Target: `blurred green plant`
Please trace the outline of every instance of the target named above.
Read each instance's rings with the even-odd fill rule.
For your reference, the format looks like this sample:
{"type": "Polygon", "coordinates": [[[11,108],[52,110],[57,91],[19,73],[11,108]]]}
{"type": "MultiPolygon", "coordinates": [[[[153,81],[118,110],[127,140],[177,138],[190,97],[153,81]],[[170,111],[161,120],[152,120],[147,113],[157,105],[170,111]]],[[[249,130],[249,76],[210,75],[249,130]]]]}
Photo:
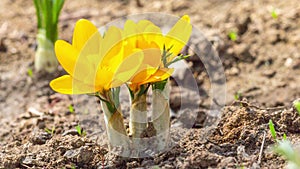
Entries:
{"type": "Polygon", "coordinates": [[[243,164],[239,165],[241,164],[237,164],[236,167],[238,169],[245,169],[244,165],[243,164]]]}
{"type": "Polygon", "coordinates": [[[293,104],[299,115],[300,115],[300,101],[295,101],[293,104]]]}
{"type": "Polygon", "coordinates": [[[58,63],[58,62],[55,55],[54,48],[54,42],[57,40],[58,36],[58,26],[57,28],[59,15],[64,3],[64,0],[33,0],[36,11],[37,21],[38,32],[37,35],[37,41],[38,45],[37,50],[35,56],[35,70],[38,71],[42,71],[53,72],[57,69],[58,63]]]}
{"type": "Polygon", "coordinates": [[[271,15],[273,19],[277,19],[278,18],[278,14],[276,9],[274,7],[271,11],[271,15]]]}
{"type": "Polygon", "coordinates": [[[72,104],[70,104],[68,108],[69,108],[69,112],[72,113],[76,112],[75,111],[75,110],[72,104]]]}
{"type": "Polygon", "coordinates": [[[234,99],[237,101],[241,99],[242,95],[243,94],[239,91],[237,91],[234,95],[234,99]]]}
{"type": "Polygon", "coordinates": [[[235,31],[231,31],[228,33],[228,37],[231,39],[229,40],[236,41],[238,36],[236,32],[235,31]]]}
{"type": "Polygon", "coordinates": [[[275,129],[274,124],[271,119],[270,121],[269,119],[269,127],[271,134],[273,138],[276,142],[275,146],[273,147],[273,151],[277,153],[283,157],[288,161],[288,164],[286,168],[291,169],[296,169],[300,168],[300,157],[299,152],[296,151],[293,147],[291,143],[287,138],[286,134],[284,132],[283,137],[283,139],[282,140],[278,140],[276,134],[277,136],[275,129]]]}
{"type": "Polygon", "coordinates": [[[45,127],[45,132],[47,132],[49,134],[54,135],[55,130],[55,126],[53,126],[52,129],[46,128],[45,127]]]}
{"type": "Polygon", "coordinates": [[[300,157],[299,152],[296,151],[293,147],[290,141],[288,140],[279,140],[277,144],[274,148],[274,151],[284,157],[288,162],[287,168],[290,169],[299,169],[300,167],[300,157]]]}
{"type": "Polygon", "coordinates": [[[277,137],[277,135],[275,129],[274,124],[270,118],[269,123],[269,128],[272,136],[275,141],[276,141],[277,137]]]}
{"type": "Polygon", "coordinates": [[[33,76],[33,72],[31,68],[28,68],[27,71],[27,75],[32,78],[33,76]]]}
{"type": "Polygon", "coordinates": [[[75,127],[75,128],[80,136],[85,136],[86,134],[85,130],[84,132],[83,130],[79,124],[75,127]]]}

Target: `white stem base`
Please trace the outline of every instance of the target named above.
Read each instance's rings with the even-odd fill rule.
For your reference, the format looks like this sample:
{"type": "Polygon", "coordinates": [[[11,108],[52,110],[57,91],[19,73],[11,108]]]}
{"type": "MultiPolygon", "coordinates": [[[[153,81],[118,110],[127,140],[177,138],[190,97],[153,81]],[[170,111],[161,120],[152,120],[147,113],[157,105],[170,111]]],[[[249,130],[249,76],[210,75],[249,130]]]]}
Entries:
{"type": "Polygon", "coordinates": [[[42,29],[41,28],[38,32],[37,38],[38,46],[37,50],[35,54],[35,61],[34,63],[35,69],[37,72],[41,71],[45,71],[51,73],[57,70],[58,62],[55,55],[53,43],[50,40],[46,39],[46,31],[42,29]]]}

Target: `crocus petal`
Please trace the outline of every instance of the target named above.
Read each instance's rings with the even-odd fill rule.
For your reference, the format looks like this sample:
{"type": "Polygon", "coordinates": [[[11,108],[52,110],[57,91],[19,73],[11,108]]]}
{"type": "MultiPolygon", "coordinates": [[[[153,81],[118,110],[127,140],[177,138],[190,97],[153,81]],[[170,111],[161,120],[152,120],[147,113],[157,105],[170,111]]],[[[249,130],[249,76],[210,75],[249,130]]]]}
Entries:
{"type": "Polygon", "coordinates": [[[162,69],[158,69],[154,74],[150,76],[147,80],[143,81],[144,82],[140,84],[152,83],[165,80],[166,79],[170,77],[174,70],[175,69],[171,69],[163,68],[162,69]]]}
{"type": "Polygon", "coordinates": [[[138,70],[137,69],[136,73],[130,81],[130,83],[141,83],[147,79],[153,74],[155,73],[159,66],[161,62],[161,53],[160,49],[154,48],[150,48],[152,49],[147,49],[141,50],[143,53],[144,58],[142,63],[138,70]]]}
{"type": "Polygon", "coordinates": [[[100,49],[103,42],[103,39],[99,33],[95,33],[97,34],[93,34],[86,42],[85,45],[82,49],[79,56],[78,61],[87,62],[88,62],[90,66],[97,66],[97,64],[99,64],[102,58],[101,57],[101,53],[100,55],[101,50],[100,49]]]}
{"type": "Polygon", "coordinates": [[[157,26],[153,24],[148,25],[145,29],[144,32],[145,33],[154,33],[161,34],[161,29],[157,26]]]}
{"type": "Polygon", "coordinates": [[[120,47],[121,49],[122,43],[122,34],[120,29],[116,27],[112,26],[105,33],[105,35],[103,39],[104,43],[102,44],[102,48],[101,50],[102,54],[112,56],[119,52],[120,47]]]}
{"type": "Polygon", "coordinates": [[[90,68],[88,63],[83,57],[79,57],[79,51],[74,48],[73,46],[66,42],[62,40],[57,40],[55,44],[55,50],[57,58],[62,67],[66,70],[67,73],[79,80],[87,74],[90,70],[89,71],[90,68]]]}
{"type": "Polygon", "coordinates": [[[55,50],[56,56],[58,60],[61,65],[68,73],[72,75],[73,74],[75,63],[76,65],[77,58],[79,54],[78,50],[76,50],[73,46],[66,42],[62,40],[57,40],[55,43],[55,50]]]}
{"type": "Polygon", "coordinates": [[[149,43],[149,48],[159,48],[164,49],[160,47],[163,46],[164,38],[162,34],[161,29],[155,25],[148,25],[145,29],[144,39],[149,43]]]}
{"type": "Polygon", "coordinates": [[[188,15],[184,15],[172,28],[168,33],[166,36],[165,44],[167,49],[171,47],[170,52],[171,53],[173,54],[173,57],[170,57],[170,61],[171,60],[181,51],[184,46],[188,41],[190,37],[192,30],[192,26],[190,23],[190,19],[188,15]]]}
{"type": "Polygon", "coordinates": [[[158,69],[153,67],[150,67],[146,68],[140,71],[136,74],[135,75],[130,81],[131,84],[144,84],[148,83],[145,81],[150,78],[157,70],[158,69]]]}
{"type": "Polygon", "coordinates": [[[146,28],[150,25],[156,26],[150,21],[148,20],[140,20],[137,24],[137,31],[138,29],[139,33],[144,32],[146,28]]]}
{"type": "Polygon", "coordinates": [[[81,50],[84,46],[87,41],[93,34],[98,33],[99,33],[98,30],[95,25],[94,25],[89,21],[85,19],[79,19],[81,20],[77,21],[74,29],[73,35],[73,39],[72,44],[76,49],[81,50]]]}
{"type": "Polygon", "coordinates": [[[96,77],[96,73],[102,59],[100,52],[100,47],[103,42],[102,43],[102,38],[99,34],[95,34],[91,36],[91,37],[86,43],[86,44],[82,49],[79,55],[75,66],[74,69],[73,77],[87,84],[94,84],[95,79],[96,77]]]}
{"type": "Polygon", "coordinates": [[[112,85],[111,87],[116,87],[120,86],[132,78],[133,76],[138,70],[143,62],[144,58],[144,54],[143,51],[138,51],[124,59],[122,63],[120,64],[118,68],[115,72],[115,74],[113,78],[112,85]]]}
{"type": "Polygon", "coordinates": [[[137,34],[137,26],[135,22],[131,20],[127,20],[124,25],[123,36],[125,38],[129,37],[129,36],[137,34]]]}
{"type": "Polygon", "coordinates": [[[111,87],[112,80],[114,75],[114,71],[113,73],[110,69],[109,71],[109,67],[100,67],[96,73],[95,80],[94,78],[94,83],[95,83],[100,86],[105,90],[109,90],[111,87]]]}
{"type": "Polygon", "coordinates": [[[70,75],[65,75],[51,81],[50,83],[50,87],[55,91],[59,93],[66,94],[80,94],[93,93],[100,90],[99,86],[98,88],[94,86],[90,85],[87,85],[83,83],[82,82],[72,78],[70,75]]]}
{"type": "MultiPolygon", "coordinates": [[[[144,56],[143,65],[154,67],[158,67],[160,65],[161,61],[161,50],[158,48],[148,48],[150,49],[145,49],[143,50],[144,56]]],[[[143,67],[140,68],[143,69],[143,67]]]]}

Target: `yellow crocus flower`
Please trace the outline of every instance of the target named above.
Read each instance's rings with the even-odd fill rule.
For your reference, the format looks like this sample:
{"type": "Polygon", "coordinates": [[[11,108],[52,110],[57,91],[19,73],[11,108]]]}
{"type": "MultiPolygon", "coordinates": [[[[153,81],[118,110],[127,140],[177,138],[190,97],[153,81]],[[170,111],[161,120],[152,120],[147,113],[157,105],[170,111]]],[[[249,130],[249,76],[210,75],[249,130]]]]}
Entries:
{"type": "Polygon", "coordinates": [[[127,42],[126,47],[145,49],[152,48],[159,48],[162,53],[164,49],[170,49],[168,53],[172,54],[168,59],[168,61],[172,61],[180,52],[184,46],[185,46],[189,39],[192,31],[192,26],[190,23],[190,19],[188,15],[185,15],[178,20],[178,21],[171,29],[166,35],[163,35],[161,29],[153,23],[147,20],[142,20],[137,23],[131,20],[127,20],[124,27],[123,33],[123,37],[126,37],[127,42]]]}
{"type": "Polygon", "coordinates": [[[131,53],[131,51],[136,49],[140,49],[144,51],[150,50],[151,55],[149,54],[144,54],[144,59],[142,68],[136,76],[130,80],[130,85],[131,89],[136,89],[140,85],[148,83],[152,83],[164,80],[170,77],[173,71],[173,70],[166,67],[163,62],[163,56],[164,50],[168,50],[169,57],[166,58],[166,62],[170,63],[180,52],[189,39],[192,31],[192,27],[190,23],[190,19],[188,15],[185,15],[179,19],[179,20],[171,29],[166,35],[163,35],[161,29],[157,26],[151,22],[147,20],[142,20],[137,23],[131,20],[127,20],[124,26],[123,35],[125,43],[124,45],[125,49],[124,53],[131,53]]]}
{"type": "Polygon", "coordinates": [[[98,92],[103,93],[111,88],[120,86],[131,78],[139,69],[144,57],[142,51],[136,51],[129,54],[125,57],[121,30],[115,27],[110,27],[105,33],[103,38],[97,29],[90,21],[81,18],[75,25],[72,44],[70,44],[62,40],[55,41],[55,50],[58,61],[68,74],[53,80],[50,83],[51,88],[57,92],[65,94],[81,94],[98,92]]]}

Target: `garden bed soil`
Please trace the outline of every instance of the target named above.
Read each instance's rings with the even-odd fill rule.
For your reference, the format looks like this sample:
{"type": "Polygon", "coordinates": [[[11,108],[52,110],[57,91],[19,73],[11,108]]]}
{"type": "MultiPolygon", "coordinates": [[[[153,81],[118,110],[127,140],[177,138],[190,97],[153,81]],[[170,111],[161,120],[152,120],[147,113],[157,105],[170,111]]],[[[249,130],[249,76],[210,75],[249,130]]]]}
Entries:
{"type": "MultiPolygon", "coordinates": [[[[76,21],[81,18],[86,18],[92,21],[99,27],[115,19],[131,14],[150,12],[164,12],[180,16],[184,14],[190,15],[192,24],[200,30],[214,46],[222,61],[226,78],[226,106],[222,108],[222,115],[217,126],[210,129],[208,134],[203,125],[203,115],[208,114],[211,102],[209,78],[200,60],[193,56],[188,59],[189,64],[200,90],[201,100],[189,100],[200,104],[200,109],[190,112],[190,116],[197,117],[191,129],[181,124],[182,117],[189,118],[189,114],[177,110],[180,103],[177,99],[178,91],[174,85],[171,94],[172,122],[173,126],[181,126],[172,130],[175,145],[167,152],[151,157],[137,159],[120,157],[110,153],[107,148],[107,142],[103,120],[103,115],[96,100],[89,97],[74,97],[55,93],[49,87],[49,80],[64,74],[62,67],[54,74],[33,73],[33,77],[28,75],[28,70],[33,68],[35,46],[36,24],[34,7],[31,1],[11,0],[1,0],[0,5],[0,121],[2,125],[0,132],[0,168],[129,168],[140,167],[149,168],[157,166],[163,168],[237,168],[241,167],[252,168],[284,168],[287,163],[283,158],[273,153],[271,147],[275,143],[268,129],[268,123],[271,118],[280,137],[284,132],[292,143],[299,143],[299,129],[300,125],[299,116],[292,106],[293,101],[300,97],[300,78],[298,78],[300,71],[300,6],[297,0],[275,1],[270,0],[254,1],[227,1],[223,0],[203,1],[182,1],[178,0],[156,1],[136,1],[132,0],[124,1],[115,0],[111,1],[67,1],[62,11],[59,27],[60,38],[71,41],[73,27],[76,21]],[[91,120],[85,120],[87,115],[76,108],[80,104],[87,104],[92,105],[95,117],[91,120]],[[75,128],[80,123],[87,136],[80,136],[75,128]],[[237,31],[237,40],[233,41],[227,36],[230,31],[237,31]],[[278,18],[272,18],[271,11],[274,7],[278,12],[278,18]],[[241,94],[238,101],[234,101],[234,96],[237,92],[241,94]],[[75,112],[69,110],[70,105],[74,105],[75,112]],[[179,140],[175,137],[179,132],[182,136],[179,140]],[[263,151],[260,152],[262,143],[264,143],[263,151]]],[[[201,44],[191,40],[190,46],[194,49],[201,44]]],[[[192,50],[187,51],[192,54],[192,50]]]]}

